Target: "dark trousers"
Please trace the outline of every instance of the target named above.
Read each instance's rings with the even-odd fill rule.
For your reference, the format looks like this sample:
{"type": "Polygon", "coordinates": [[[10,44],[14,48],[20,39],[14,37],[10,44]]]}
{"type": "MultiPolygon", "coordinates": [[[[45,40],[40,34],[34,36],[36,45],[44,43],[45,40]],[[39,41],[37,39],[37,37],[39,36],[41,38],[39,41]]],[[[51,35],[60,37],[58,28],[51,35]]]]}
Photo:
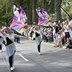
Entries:
{"type": "Polygon", "coordinates": [[[62,45],[66,44],[65,43],[65,41],[63,37],[62,39],[62,45]]]}
{"type": "Polygon", "coordinates": [[[9,57],[9,63],[10,67],[13,67],[13,61],[14,55],[13,55],[9,57]]]}
{"type": "Polygon", "coordinates": [[[14,39],[15,42],[20,43],[20,38],[19,37],[15,37],[15,41],[14,39]]]}
{"type": "Polygon", "coordinates": [[[2,50],[2,45],[0,45],[0,50],[2,50]]]}
{"type": "Polygon", "coordinates": [[[40,52],[41,43],[40,45],[39,43],[38,48],[38,52],[40,52]]]}

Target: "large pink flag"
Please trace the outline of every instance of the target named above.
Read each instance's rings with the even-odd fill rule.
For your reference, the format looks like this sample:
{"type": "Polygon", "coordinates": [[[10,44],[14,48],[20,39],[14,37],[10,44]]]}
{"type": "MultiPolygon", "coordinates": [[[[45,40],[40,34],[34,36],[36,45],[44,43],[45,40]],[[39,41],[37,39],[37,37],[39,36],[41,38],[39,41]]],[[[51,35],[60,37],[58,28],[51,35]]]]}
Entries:
{"type": "Polygon", "coordinates": [[[38,25],[41,26],[48,26],[51,21],[50,18],[50,16],[49,16],[44,8],[40,9],[42,8],[38,8],[37,10],[36,8],[36,11],[38,15],[38,25]]]}
{"type": "Polygon", "coordinates": [[[27,19],[26,14],[22,7],[18,5],[13,5],[13,12],[14,14],[12,22],[10,26],[10,28],[20,33],[24,32],[24,28],[26,24],[27,26],[27,19]]]}

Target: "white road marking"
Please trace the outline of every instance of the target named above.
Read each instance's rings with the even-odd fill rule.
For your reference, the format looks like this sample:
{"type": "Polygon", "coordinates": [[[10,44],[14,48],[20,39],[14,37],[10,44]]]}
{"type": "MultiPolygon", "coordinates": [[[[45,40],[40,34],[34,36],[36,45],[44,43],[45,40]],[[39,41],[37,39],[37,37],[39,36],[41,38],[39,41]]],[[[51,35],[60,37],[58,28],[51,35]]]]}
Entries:
{"type": "Polygon", "coordinates": [[[28,59],[24,57],[21,53],[18,53],[19,56],[26,61],[30,61],[28,59]]]}

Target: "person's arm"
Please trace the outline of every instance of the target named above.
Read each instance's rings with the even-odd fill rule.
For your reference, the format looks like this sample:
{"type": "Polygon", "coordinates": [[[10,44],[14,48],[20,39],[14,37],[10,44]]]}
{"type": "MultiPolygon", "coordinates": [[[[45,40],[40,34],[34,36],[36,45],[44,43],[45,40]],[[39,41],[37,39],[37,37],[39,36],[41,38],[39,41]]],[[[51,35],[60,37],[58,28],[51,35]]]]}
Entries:
{"type": "Polygon", "coordinates": [[[13,35],[21,38],[25,37],[24,36],[15,34],[13,35]]]}
{"type": "Polygon", "coordinates": [[[0,32],[4,35],[2,36],[7,36],[7,33],[3,31],[0,32]]]}

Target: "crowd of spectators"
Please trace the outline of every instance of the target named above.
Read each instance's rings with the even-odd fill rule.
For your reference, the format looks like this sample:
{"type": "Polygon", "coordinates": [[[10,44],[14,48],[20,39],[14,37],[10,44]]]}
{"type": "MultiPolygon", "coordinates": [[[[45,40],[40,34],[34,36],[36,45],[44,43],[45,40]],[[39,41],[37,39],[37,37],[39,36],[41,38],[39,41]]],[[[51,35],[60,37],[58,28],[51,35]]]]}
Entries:
{"type": "MultiPolygon", "coordinates": [[[[50,43],[53,43],[54,45],[54,47],[59,47],[68,48],[72,48],[72,20],[70,21],[66,20],[62,22],[54,22],[50,25],[48,26],[50,27],[40,27],[42,26],[39,27],[40,29],[42,40],[42,41],[50,43]]],[[[27,37],[33,38],[33,35],[35,26],[30,26],[32,27],[28,27],[26,31],[25,30],[24,35],[29,36],[27,37]]]]}

